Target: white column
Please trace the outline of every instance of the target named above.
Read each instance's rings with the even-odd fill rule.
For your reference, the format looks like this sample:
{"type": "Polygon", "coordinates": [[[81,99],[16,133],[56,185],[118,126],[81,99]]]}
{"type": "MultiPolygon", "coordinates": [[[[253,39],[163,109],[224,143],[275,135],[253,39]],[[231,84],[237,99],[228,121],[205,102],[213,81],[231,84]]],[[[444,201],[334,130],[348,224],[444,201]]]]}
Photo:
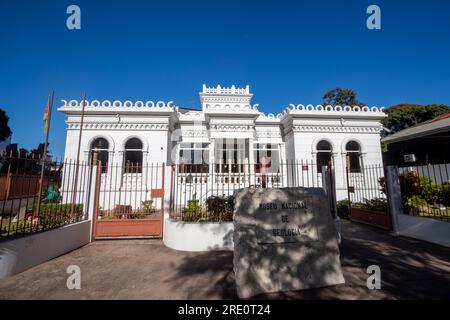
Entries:
{"type": "Polygon", "coordinates": [[[345,176],[345,168],[342,163],[341,159],[342,159],[337,152],[333,152],[332,155],[333,159],[333,163],[335,170],[335,182],[336,194],[339,199],[345,194],[345,182],[344,184],[345,176]]]}
{"type": "Polygon", "coordinates": [[[247,173],[248,181],[247,185],[250,185],[255,182],[255,174],[254,170],[255,166],[254,151],[254,147],[255,139],[253,138],[249,138],[249,156],[247,170],[249,169],[251,170],[247,173]]]}
{"type": "Polygon", "coordinates": [[[347,189],[347,176],[346,178],[347,170],[346,172],[347,165],[346,154],[347,153],[343,152],[341,154],[341,165],[343,169],[343,173],[344,177],[343,180],[343,184],[347,189]]]}
{"type": "Polygon", "coordinates": [[[209,179],[211,179],[212,186],[214,187],[215,183],[216,183],[213,178],[215,175],[214,176],[215,166],[215,138],[211,138],[210,140],[209,149],[209,179]]]}

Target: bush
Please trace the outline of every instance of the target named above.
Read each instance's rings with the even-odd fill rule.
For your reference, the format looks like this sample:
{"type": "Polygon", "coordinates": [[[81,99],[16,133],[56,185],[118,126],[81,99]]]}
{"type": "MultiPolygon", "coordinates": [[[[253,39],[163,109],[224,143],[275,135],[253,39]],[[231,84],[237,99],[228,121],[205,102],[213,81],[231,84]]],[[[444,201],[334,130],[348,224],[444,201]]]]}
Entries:
{"type": "Polygon", "coordinates": [[[440,194],[440,203],[448,207],[450,207],[450,184],[447,182],[446,182],[441,185],[440,194]]]}
{"type": "Polygon", "coordinates": [[[184,210],[184,214],[183,212],[182,220],[186,222],[199,222],[203,217],[202,208],[199,204],[199,200],[188,200],[186,209],[185,207],[184,210]]]}
{"type": "Polygon", "coordinates": [[[406,203],[407,207],[415,207],[413,208],[421,207],[425,207],[429,206],[428,202],[424,199],[419,196],[415,195],[417,196],[413,196],[407,199],[406,203]]]}
{"type": "Polygon", "coordinates": [[[422,177],[419,179],[421,185],[420,196],[428,202],[431,203],[435,203],[440,202],[440,194],[441,188],[433,182],[430,178],[426,177],[422,177]]]}
{"type": "MultiPolygon", "coordinates": [[[[448,206],[450,205],[450,191],[447,183],[443,183],[442,185],[438,185],[432,181],[429,177],[423,176],[421,177],[417,171],[404,171],[399,176],[402,199],[402,203],[405,208],[411,207],[411,199],[415,199],[416,203],[418,201],[423,205],[427,205],[430,203],[435,204],[439,203],[448,206]],[[424,200],[427,204],[423,204],[424,200]]],[[[378,181],[381,187],[381,191],[386,194],[386,189],[385,178],[381,177],[378,181]]]]}
{"type": "Polygon", "coordinates": [[[349,215],[349,201],[348,199],[344,199],[337,202],[337,213],[340,218],[342,218],[347,219],[349,215]]]}
{"type": "Polygon", "coordinates": [[[354,203],[352,203],[352,207],[374,211],[383,212],[387,212],[388,208],[388,204],[387,199],[383,198],[374,198],[372,199],[364,199],[364,202],[354,203]]]}
{"type": "Polygon", "coordinates": [[[139,213],[146,215],[150,215],[156,212],[156,210],[153,206],[153,201],[151,198],[150,200],[146,200],[141,202],[141,208],[139,209],[139,213]]]}
{"type": "MultiPolygon", "coordinates": [[[[69,213],[71,212],[72,204],[68,203],[67,204],[51,203],[41,203],[40,208],[40,213],[53,212],[53,213],[57,212],[62,213],[69,213]]],[[[74,207],[74,213],[78,213],[83,212],[83,204],[75,204],[74,207]]],[[[30,207],[28,207],[27,211],[32,213],[36,211],[37,205],[38,204],[34,204],[30,207]]]]}
{"type": "Polygon", "coordinates": [[[209,217],[211,221],[232,221],[234,208],[234,196],[225,196],[221,197],[215,196],[209,196],[206,201],[207,212],[209,217]]]}
{"type": "Polygon", "coordinates": [[[27,209],[26,220],[33,219],[38,217],[38,224],[43,226],[52,228],[53,227],[64,225],[81,220],[83,216],[83,204],[75,204],[73,213],[71,213],[72,208],[72,204],[46,203],[41,203],[39,212],[39,216],[35,216],[37,204],[35,204],[27,209]]]}

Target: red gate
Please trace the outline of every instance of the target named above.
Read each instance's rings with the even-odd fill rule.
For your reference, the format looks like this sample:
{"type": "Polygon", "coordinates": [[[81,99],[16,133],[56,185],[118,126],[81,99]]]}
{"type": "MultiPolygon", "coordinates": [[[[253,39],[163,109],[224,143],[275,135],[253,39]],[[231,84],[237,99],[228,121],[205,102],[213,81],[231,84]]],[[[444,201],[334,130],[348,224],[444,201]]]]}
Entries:
{"type": "Polygon", "coordinates": [[[129,163],[123,166],[118,164],[114,165],[102,165],[99,160],[97,167],[96,180],[94,221],[93,238],[151,237],[162,237],[164,209],[164,185],[165,167],[164,163],[142,165],[129,163]]]}

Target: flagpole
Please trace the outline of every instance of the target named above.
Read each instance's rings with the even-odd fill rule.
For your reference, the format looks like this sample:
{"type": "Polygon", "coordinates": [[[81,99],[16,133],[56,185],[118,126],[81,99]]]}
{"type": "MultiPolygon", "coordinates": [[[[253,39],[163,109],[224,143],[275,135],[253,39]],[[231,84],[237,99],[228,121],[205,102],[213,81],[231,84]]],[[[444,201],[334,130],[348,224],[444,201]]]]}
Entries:
{"type": "Polygon", "coordinates": [[[81,116],[80,127],[79,136],[77,153],[76,164],[75,178],[74,182],[73,195],[71,207],[71,214],[73,214],[76,198],[76,191],[78,180],[79,167],[79,163],[81,144],[82,132],[83,128],[85,111],[86,94],[86,90],[83,95],[82,106],[81,116]]]}
{"type": "Polygon", "coordinates": [[[38,197],[38,201],[36,210],[36,214],[39,218],[40,213],[41,199],[42,188],[44,172],[46,159],[47,157],[47,153],[48,139],[49,135],[51,118],[53,102],[54,95],[54,91],[52,91],[48,101],[48,120],[46,128],[45,139],[43,154],[42,160],[40,177],[39,184],[38,197]]]}

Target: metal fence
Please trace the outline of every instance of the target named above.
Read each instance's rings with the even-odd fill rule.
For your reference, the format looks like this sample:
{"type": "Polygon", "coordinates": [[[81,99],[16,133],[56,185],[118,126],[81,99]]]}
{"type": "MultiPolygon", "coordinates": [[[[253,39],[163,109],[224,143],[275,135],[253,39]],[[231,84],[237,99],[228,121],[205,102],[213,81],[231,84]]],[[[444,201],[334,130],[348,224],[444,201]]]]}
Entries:
{"type": "Polygon", "coordinates": [[[438,219],[444,221],[450,222],[450,163],[443,163],[441,164],[433,164],[416,166],[400,167],[399,172],[400,187],[402,196],[403,213],[411,215],[438,219]]]}
{"type": "Polygon", "coordinates": [[[354,207],[364,208],[370,210],[383,212],[387,212],[387,198],[384,183],[384,167],[381,165],[368,165],[366,166],[361,166],[359,172],[350,172],[347,167],[347,171],[348,198],[351,206],[354,207]]]}
{"type": "Polygon", "coordinates": [[[288,161],[280,163],[264,165],[257,163],[199,165],[183,164],[172,164],[171,171],[171,182],[169,207],[170,218],[174,220],[193,221],[230,221],[232,217],[233,203],[233,195],[236,190],[249,187],[254,188],[310,187],[322,187],[323,181],[321,167],[311,161],[288,161]]]}
{"type": "Polygon", "coordinates": [[[118,163],[112,164],[100,164],[101,168],[98,192],[98,204],[99,208],[98,215],[98,219],[137,219],[154,218],[160,215],[163,202],[165,171],[166,168],[164,163],[129,163],[122,165],[118,163]]]}
{"type": "Polygon", "coordinates": [[[48,161],[44,162],[38,158],[9,157],[0,157],[0,239],[10,238],[48,230],[83,220],[86,216],[88,200],[88,192],[90,185],[90,166],[83,162],[67,161],[48,161]]]}
{"type": "MultiPolygon", "coordinates": [[[[356,172],[352,172],[347,168],[348,203],[349,209],[348,213],[351,220],[367,224],[388,230],[392,229],[392,225],[390,216],[385,181],[385,171],[383,165],[368,165],[362,166],[356,172]]],[[[345,205],[340,204],[341,210],[341,214],[346,214],[344,209],[345,205]]]]}

